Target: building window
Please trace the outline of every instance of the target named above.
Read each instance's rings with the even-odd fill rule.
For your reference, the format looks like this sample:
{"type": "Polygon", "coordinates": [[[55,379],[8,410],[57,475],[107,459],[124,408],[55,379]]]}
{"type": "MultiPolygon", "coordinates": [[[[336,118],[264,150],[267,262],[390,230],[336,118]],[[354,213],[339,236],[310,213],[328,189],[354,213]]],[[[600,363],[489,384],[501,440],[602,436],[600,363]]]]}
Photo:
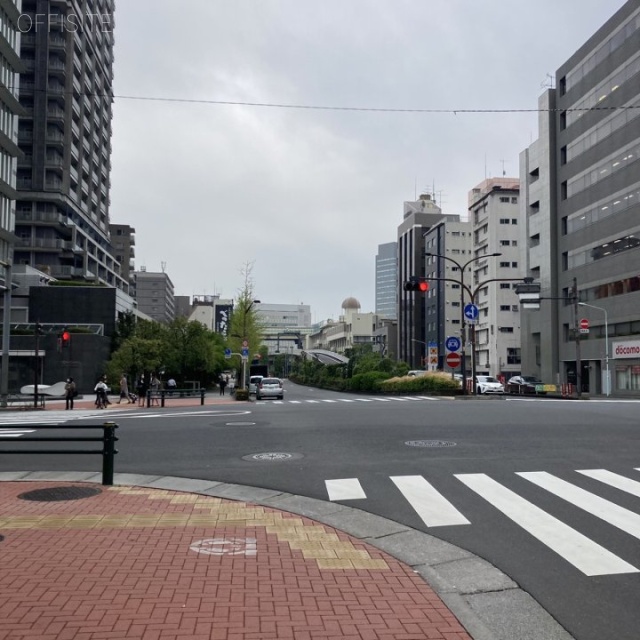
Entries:
{"type": "Polygon", "coordinates": [[[499,332],[502,333],[514,333],[514,328],[512,327],[499,327],[499,332]]]}
{"type": "Polygon", "coordinates": [[[503,203],[509,203],[510,200],[509,197],[501,196],[499,199],[500,202],[503,203]]]}
{"type": "Polygon", "coordinates": [[[511,199],[511,203],[513,204],[517,204],[518,202],[518,198],[516,197],[512,197],[511,199]]]}
{"type": "Polygon", "coordinates": [[[508,240],[501,240],[500,243],[501,246],[510,246],[510,241],[508,240]]]}
{"type": "Polygon", "coordinates": [[[511,287],[512,286],[508,283],[500,283],[500,289],[510,289],[511,287]]]}
{"type": "Polygon", "coordinates": [[[521,364],[521,350],[518,348],[507,348],[507,365],[514,365],[521,364]]]}
{"type": "Polygon", "coordinates": [[[512,218],[511,220],[511,224],[513,225],[517,225],[518,223],[518,222],[517,218],[512,218]]]}
{"type": "Polygon", "coordinates": [[[507,218],[501,218],[499,221],[500,224],[510,224],[510,220],[507,218]]]}
{"type": "Polygon", "coordinates": [[[512,262],[511,264],[512,268],[517,268],[518,266],[518,262],[512,262]]]}
{"type": "Polygon", "coordinates": [[[510,267],[510,263],[508,262],[500,262],[499,266],[501,267],[499,268],[508,268],[510,267]]]}
{"type": "Polygon", "coordinates": [[[511,310],[511,305],[500,305],[500,311],[507,311],[507,312],[511,310]]]}

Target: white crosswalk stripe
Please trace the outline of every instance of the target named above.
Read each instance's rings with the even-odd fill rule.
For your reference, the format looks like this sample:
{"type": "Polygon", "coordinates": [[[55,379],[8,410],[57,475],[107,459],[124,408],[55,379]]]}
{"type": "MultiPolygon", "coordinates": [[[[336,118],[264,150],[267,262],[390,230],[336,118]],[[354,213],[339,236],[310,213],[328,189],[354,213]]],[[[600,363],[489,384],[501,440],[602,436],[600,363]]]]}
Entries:
{"type": "MultiPolygon", "coordinates": [[[[526,532],[587,576],[639,573],[639,569],[564,521],[564,513],[553,515],[485,473],[453,474],[456,478],[491,507],[499,511],[526,532]]],[[[513,474],[533,483],[635,538],[640,539],[640,515],[547,472],[517,472],[513,474]]],[[[390,480],[411,508],[428,527],[456,526],[473,524],[437,487],[422,476],[388,476],[390,480]]],[[[365,489],[357,477],[324,481],[330,501],[343,501],[359,499],[375,499],[376,495],[365,489]]],[[[581,475],[640,498],[640,481],[602,469],[576,470],[581,475]]]]}
{"type": "Polygon", "coordinates": [[[409,396],[399,397],[395,396],[385,397],[380,397],[374,396],[366,398],[341,398],[331,399],[327,398],[296,400],[274,400],[266,402],[260,402],[255,406],[280,405],[290,405],[319,404],[323,403],[327,404],[348,403],[353,403],[360,402],[364,403],[375,402],[382,402],[386,403],[394,401],[399,402],[424,401],[436,401],[443,398],[424,396],[409,396]]]}
{"type": "MultiPolygon", "coordinates": [[[[112,419],[115,414],[102,410],[75,410],[71,411],[61,410],[44,411],[12,413],[14,412],[0,414],[0,425],[39,424],[57,424],[72,421],[104,416],[105,420],[112,419]]],[[[3,433],[0,429],[0,437],[3,433]]]]}

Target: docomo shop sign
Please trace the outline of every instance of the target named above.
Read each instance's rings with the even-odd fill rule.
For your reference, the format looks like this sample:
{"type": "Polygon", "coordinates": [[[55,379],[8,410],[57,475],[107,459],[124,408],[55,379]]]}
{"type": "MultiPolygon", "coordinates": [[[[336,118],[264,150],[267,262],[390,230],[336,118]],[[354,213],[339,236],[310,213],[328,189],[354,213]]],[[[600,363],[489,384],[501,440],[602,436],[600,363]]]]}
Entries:
{"type": "Polygon", "coordinates": [[[628,341],[613,342],[613,357],[617,359],[632,358],[640,358],[640,340],[632,340],[628,341]]]}

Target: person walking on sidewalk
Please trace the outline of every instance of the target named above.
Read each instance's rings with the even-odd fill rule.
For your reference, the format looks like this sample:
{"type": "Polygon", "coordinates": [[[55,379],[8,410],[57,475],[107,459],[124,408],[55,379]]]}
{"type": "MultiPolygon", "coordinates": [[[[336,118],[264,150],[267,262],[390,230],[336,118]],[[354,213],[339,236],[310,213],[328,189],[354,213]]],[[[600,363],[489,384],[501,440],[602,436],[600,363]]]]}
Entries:
{"type": "Polygon", "coordinates": [[[73,410],[74,406],[74,399],[77,393],[76,389],[76,385],[72,377],[67,379],[65,387],[66,410],[73,410]]]}
{"type": "Polygon", "coordinates": [[[127,404],[131,402],[129,395],[128,388],[128,383],[127,378],[125,373],[123,373],[120,380],[120,396],[118,402],[119,405],[124,398],[126,400],[127,404]]]}
{"type": "Polygon", "coordinates": [[[219,381],[220,395],[223,396],[225,395],[225,389],[227,384],[227,380],[224,375],[221,375],[219,381]]]}

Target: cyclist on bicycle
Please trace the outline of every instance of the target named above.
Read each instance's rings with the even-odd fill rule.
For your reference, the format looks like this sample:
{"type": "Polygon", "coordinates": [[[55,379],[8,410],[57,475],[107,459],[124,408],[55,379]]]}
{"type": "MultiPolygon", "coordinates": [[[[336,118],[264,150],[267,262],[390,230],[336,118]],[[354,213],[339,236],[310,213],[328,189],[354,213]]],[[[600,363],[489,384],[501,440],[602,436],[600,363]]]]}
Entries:
{"type": "Polygon", "coordinates": [[[103,409],[109,404],[108,395],[108,388],[106,384],[102,378],[96,385],[94,389],[96,393],[96,399],[95,404],[98,409],[103,409]]]}

